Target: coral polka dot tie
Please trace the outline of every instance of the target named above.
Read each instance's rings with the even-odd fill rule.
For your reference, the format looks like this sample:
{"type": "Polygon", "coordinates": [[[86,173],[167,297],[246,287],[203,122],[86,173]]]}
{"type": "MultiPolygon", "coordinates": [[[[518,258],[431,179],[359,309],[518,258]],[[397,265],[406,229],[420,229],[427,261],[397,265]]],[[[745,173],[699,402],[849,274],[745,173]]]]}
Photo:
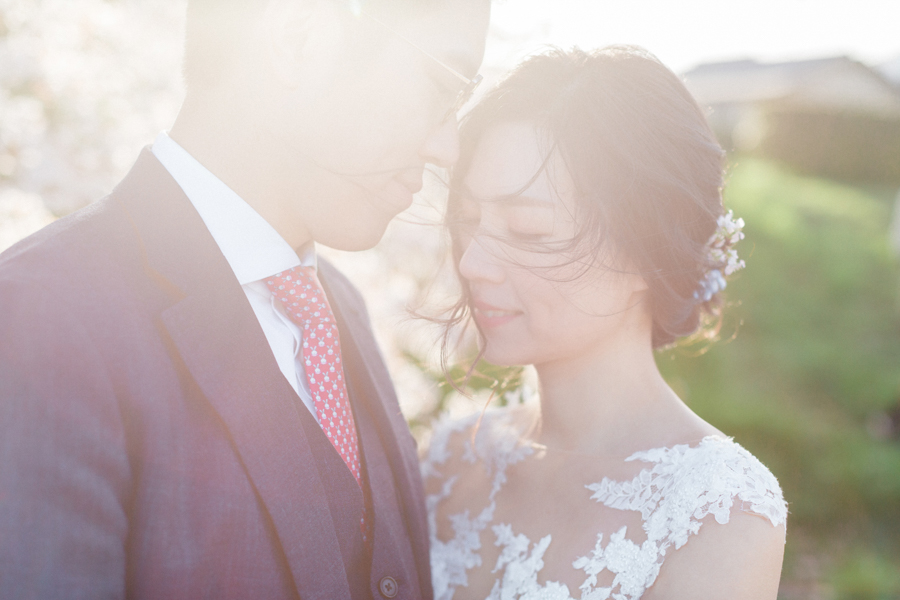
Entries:
{"type": "Polygon", "coordinates": [[[340,345],[336,321],[313,267],[298,266],[266,279],[267,285],[277,299],[281,301],[294,323],[302,330],[302,353],[307,379],[319,422],[323,430],[348,467],[362,490],[357,432],[349,401],[342,365],[340,345]]]}

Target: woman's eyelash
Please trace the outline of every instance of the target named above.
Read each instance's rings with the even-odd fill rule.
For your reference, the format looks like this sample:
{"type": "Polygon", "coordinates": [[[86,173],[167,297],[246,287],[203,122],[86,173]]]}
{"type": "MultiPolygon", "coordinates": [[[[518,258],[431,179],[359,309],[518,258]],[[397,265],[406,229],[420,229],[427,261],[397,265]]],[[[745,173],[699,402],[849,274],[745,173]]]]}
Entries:
{"type": "Polygon", "coordinates": [[[509,232],[510,237],[518,241],[535,242],[540,241],[547,235],[543,233],[527,233],[513,230],[509,232]]]}

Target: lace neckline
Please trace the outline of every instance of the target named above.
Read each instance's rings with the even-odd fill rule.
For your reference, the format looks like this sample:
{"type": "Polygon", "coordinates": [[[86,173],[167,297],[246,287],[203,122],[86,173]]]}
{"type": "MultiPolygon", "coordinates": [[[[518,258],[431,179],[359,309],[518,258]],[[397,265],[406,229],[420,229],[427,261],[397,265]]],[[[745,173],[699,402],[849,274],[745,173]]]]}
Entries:
{"type": "MultiPolygon", "coordinates": [[[[647,465],[631,480],[617,481],[606,477],[583,487],[590,499],[607,507],[640,513],[646,539],[639,544],[631,539],[625,526],[607,536],[598,532],[594,549],[584,556],[573,556],[572,567],[584,572],[585,579],[580,588],[581,600],[637,600],[655,581],[668,550],[681,548],[700,528],[702,519],[711,514],[719,524],[728,522],[732,508],[760,514],[777,526],[786,519],[786,507],[776,480],[760,462],[730,439],[710,434],[695,445],[686,443],[635,452],[620,460],[647,465]],[[605,587],[597,585],[602,572],[613,585],[605,587]]],[[[441,466],[451,457],[450,437],[470,429],[474,420],[444,421],[436,426],[428,457],[422,466],[424,478],[438,477],[443,483],[439,493],[427,496],[432,547],[432,565],[436,600],[451,600],[456,589],[468,585],[467,572],[481,565],[481,534],[490,528],[501,551],[493,570],[498,575],[488,600],[574,600],[567,586],[554,581],[538,584],[538,576],[544,565],[544,556],[552,542],[552,531],[535,542],[514,530],[511,523],[494,523],[496,496],[506,482],[506,469],[534,454],[535,445],[521,438],[522,431],[507,409],[486,414],[474,439],[463,437],[460,465],[482,463],[491,478],[491,489],[480,512],[472,516],[469,510],[449,516],[454,535],[449,541],[437,538],[437,508],[451,493],[459,475],[440,473],[441,466]]]]}
{"type": "Polygon", "coordinates": [[[562,449],[557,447],[548,446],[535,441],[522,440],[522,445],[528,447],[533,454],[543,453],[552,455],[556,454],[584,458],[590,458],[608,461],[628,461],[635,455],[647,452],[669,449],[679,446],[686,446],[690,448],[696,448],[708,439],[727,440],[731,438],[718,434],[713,433],[700,437],[682,441],[673,444],[613,454],[605,454],[562,449]]]}

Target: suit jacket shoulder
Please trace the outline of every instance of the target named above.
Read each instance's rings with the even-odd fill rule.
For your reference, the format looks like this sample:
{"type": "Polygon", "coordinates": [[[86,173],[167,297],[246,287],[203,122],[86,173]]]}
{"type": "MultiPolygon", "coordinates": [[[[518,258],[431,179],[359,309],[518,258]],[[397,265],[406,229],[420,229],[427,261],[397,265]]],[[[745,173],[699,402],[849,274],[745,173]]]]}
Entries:
{"type": "MultiPolygon", "coordinates": [[[[0,532],[0,597],[135,598],[322,598],[351,597],[351,580],[334,527],[332,510],[294,392],[282,376],[238,282],[193,207],[153,154],[145,152],[129,175],[109,197],[50,226],[0,255],[0,532]]],[[[333,296],[348,351],[354,356],[353,384],[366,414],[367,453],[384,476],[374,484],[378,529],[369,594],[377,594],[380,578],[394,576],[402,598],[431,597],[424,513],[413,445],[376,344],[361,295],[343,276],[325,262],[322,281],[333,296]]]]}

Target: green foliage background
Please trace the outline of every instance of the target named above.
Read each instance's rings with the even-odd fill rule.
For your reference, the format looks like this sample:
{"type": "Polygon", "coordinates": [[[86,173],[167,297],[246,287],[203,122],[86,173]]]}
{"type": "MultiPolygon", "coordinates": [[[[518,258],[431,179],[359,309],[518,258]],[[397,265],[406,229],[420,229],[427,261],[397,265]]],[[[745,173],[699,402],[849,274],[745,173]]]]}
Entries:
{"type": "Polygon", "coordinates": [[[790,506],[784,590],[826,585],[834,598],[900,598],[900,443],[895,434],[870,432],[872,425],[900,403],[900,309],[897,265],[887,241],[895,190],[859,187],[794,174],[761,159],[735,158],[726,187],[726,205],[745,219],[747,239],[739,246],[748,266],[731,282],[723,339],[701,355],[689,348],[666,351],[658,361],[666,377],[694,410],[756,454],[778,477],[790,506]]]}

